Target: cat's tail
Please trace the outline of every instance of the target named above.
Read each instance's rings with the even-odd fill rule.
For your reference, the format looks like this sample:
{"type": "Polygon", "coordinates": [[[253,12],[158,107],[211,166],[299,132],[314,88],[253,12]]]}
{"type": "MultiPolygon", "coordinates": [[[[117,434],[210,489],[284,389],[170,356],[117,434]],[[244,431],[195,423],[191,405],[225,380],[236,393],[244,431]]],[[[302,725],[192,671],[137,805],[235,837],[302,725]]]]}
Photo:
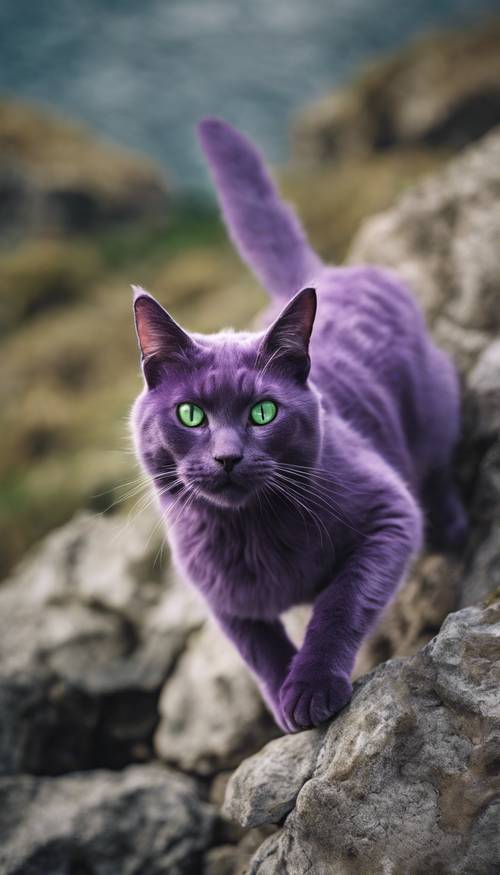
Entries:
{"type": "Polygon", "coordinates": [[[269,291],[282,298],[289,298],[305,285],[310,285],[323,264],[311,248],[295,213],[282,201],[258,151],[249,140],[223,120],[207,117],[198,126],[199,139],[210,168],[228,231],[240,254],[269,291]]]}

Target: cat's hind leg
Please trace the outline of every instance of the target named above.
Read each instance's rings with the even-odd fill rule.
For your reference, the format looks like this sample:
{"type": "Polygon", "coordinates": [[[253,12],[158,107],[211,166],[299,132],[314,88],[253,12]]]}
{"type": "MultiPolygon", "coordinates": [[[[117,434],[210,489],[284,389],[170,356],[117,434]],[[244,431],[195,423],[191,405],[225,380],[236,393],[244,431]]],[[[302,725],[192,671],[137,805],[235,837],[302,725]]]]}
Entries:
{"type": "Polygon", "coordinates": [[[426,471],[422,484],[420,497],[425,512],[426,526],[426,540],[431,546],[441,550],[452,550],[460,548],[463,544],[467,533],[467,516],[456,480],[454,461],[461,430],[460,388],[456,371],[451,361],[443,351],[433,347],[430,351],[431,359],[431,377],[427,386],[424,419],[422,430],[426,436],[426,471]]]}
{"type": "Polygon", "coordinates": [[[426,514],[426,538],[431,547],[441,550],[455,550],[462,547],[466,537],[468,526],[468,519],[451,466],[430,470],[424,484],[423,495],[423,503],[426,514]]]}

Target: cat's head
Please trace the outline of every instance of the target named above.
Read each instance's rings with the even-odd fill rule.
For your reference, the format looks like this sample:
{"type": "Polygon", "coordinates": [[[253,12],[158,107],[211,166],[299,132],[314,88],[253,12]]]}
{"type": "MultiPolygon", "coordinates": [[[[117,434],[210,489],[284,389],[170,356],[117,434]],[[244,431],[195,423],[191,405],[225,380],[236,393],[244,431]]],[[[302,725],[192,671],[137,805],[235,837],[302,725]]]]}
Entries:
{"type": "Polygon", "coordinates": [[[308,346],[316,309],[316,295],[314,289],[305,289],[294,297],[266,332],[260,333],[224,331],[214,335],[187,334],[155,299],[141,289],[135,288],[134,308],[145,386],[134,407],[133,422],[137,449],[143,463],[160,488],[183,489],[198,499],[224,507],[240,507],[255,499],[285,490],[291,469],[301,472],[316,462],[320,447],[320,406],[317,394],[307,381],[310,365],[308,346]]]}

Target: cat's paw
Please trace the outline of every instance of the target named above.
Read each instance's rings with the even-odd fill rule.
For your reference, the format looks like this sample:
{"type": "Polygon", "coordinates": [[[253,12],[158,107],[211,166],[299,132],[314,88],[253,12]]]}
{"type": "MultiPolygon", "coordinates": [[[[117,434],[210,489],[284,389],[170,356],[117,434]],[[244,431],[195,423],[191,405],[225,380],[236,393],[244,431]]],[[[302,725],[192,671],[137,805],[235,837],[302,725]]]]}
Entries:
{"type": "Polygon", "coordinates": [[[319,725],[332,717],[348,703],[352,695],[352,685],[347,675],[323,670],[317,671],[314,676],[304,677],[304,673],[293,668],[281,687],[279,697],[280,723],[289,733],[319,725]]]}

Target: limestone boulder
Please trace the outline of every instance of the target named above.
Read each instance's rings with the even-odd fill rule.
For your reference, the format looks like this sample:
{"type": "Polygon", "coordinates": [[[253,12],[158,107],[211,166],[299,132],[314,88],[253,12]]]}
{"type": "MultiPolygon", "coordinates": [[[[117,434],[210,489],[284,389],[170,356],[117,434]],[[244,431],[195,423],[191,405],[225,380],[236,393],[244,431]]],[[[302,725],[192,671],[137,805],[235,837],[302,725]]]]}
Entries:
{"type": "Polygon", "coordinates": [[[438,635],[422,651],[410,658],[389,661],[357,683],[352,703],[326,729],[316,729],[316,745],[309,739],[305,755],[302,733],[278,740],[238,770],[228,786],[227,805],[233,817],[246,824],[250,809],[258,810],[259,821],[273,822],[276,814],[273,764],[284,758],[312,775],[289,796],[289,813],[281,829],[260,847],[247,871],[253,875],[271,875],[287,871],[299,875],[313,871],[319,875],[383,875],[388,872],[415,874],[427,871],[453,875],[493,875],[500,866],[500,698],[500,603],[496,600],[488,606],[474,606],[449,616],[438,635]],[[262,781],[262,767],[269,780],[266,791],[262,781]]]}
{"type": "Polygon", "coordinates": [[[155,765],[130,767],[121,772],[95,771],[53,778],[38,778],[26,775],[0,778],[0,832],[2,839],[0,850],[0,869],[4,875],[66,875],[76,873],[135,875],[139,871],[154,875],[188,875],[202,870],[204,852],[213,840],[216,816],[212,808],[197,798],[195,783],[188,778],[155,765]]]}
{"type": "Polygon", "coordinates": [[[160,720],[155,737],[155,749],[160,758],[182,770],[208,775],[236,766],[242,758],[253,753],[268,740],[279,733],[264,705],[256,684],[237,652],[213,623],[207,622],[202,629],[192,635],[172,674],[164,685],[159,703],[160,720]]]}
{"type": "Polygon", "coordinates": [[[163,684],[192,630],[202,623],[201,607],[173,574],[160,572],[155,564],[158,542],[151,539],[151,520],[145,517],[128,527],[125,521],[83,514],[47,538],[0,589],[0,774],[11,774],[20,771],[49,775],[94,766],[117,767],[152,757],[152,738],[158,719],[158,698],[163,684]]]}

